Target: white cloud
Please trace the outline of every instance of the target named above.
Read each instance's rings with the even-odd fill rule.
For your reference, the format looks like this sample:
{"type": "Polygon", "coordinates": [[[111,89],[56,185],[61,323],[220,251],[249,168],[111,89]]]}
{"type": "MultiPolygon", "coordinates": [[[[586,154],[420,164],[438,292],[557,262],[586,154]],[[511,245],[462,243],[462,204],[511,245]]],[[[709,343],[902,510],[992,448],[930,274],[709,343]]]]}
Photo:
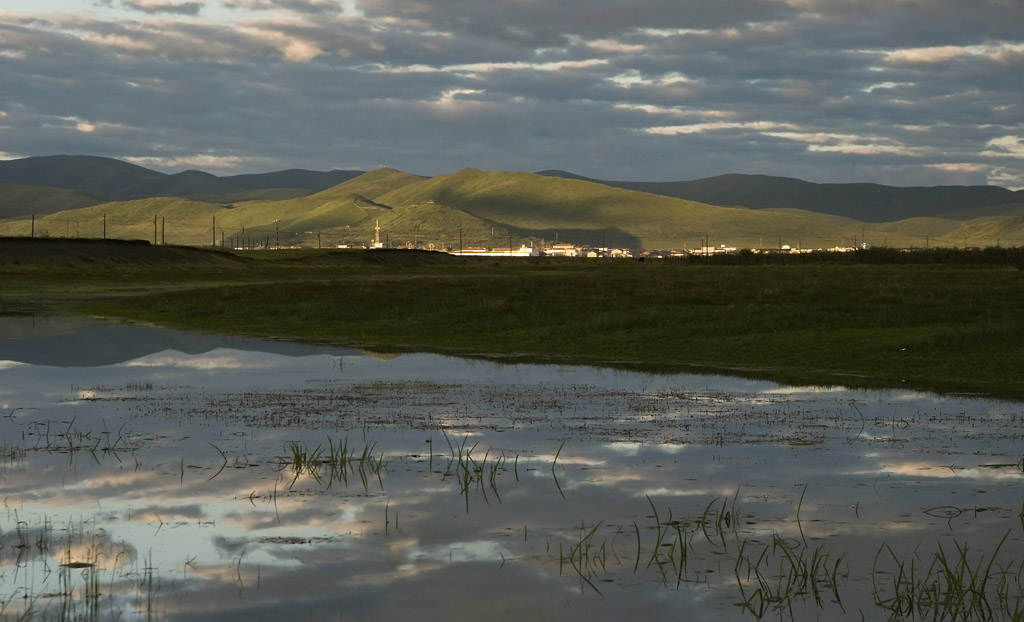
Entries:
{"type": "Polygon", "coordinates": [[[981,152],[981,155],[988,157],[1002,157],[1019,158],[1024,159],[1024,143],[1020,136],[1003,136],[1003,137],[992,139],[985,145],[991,149],[981,152]]]}
{"type": "Polygon", "coordinates": [[[950,173],[985,173],[989,171],[989,167],[981,163],[943,163],[929,164],[923,165],[928,168],[950,173]]]}
{"type": "Polygon", "coordinates": [[[315,41],[301,38],[295,35],[270,29],[264,25],[256,26],[249,26],[243,25],[238,27],[238,32],[248,36],[255,40],[268,44],[279,51],[285,60],[302,63],[311,61],[324,52],[315,41]]]}
{"type": "Polygon", "coordinates": [[[770,134],[777,130],[794,128],[792,124],[767,121],[735,122],[709,122],[690,124],[667,126],[650,127],[645,130],[649,134],[668,135],[704,133],[723,130],[744,129],[770,134]]]}
{"type": "Polygon", "coordinates": [[[959,46],[938,46],[933,47],[898,50],[889,53],[887,57],[888,61],[894,63],[935,63],[948,61],[958,57],[971,55],[967,48],[959,46]]]}
{"type": "Polygon", "coordinates": [[[1019,169],[1012,169],[1001,167],[993,168],[988,177],[988,183],[994,185],[1001,186],[1016,191],[1024,190],[1024,173],[1019,169]]]}
{"type": "Polygon", "coordinates": [[[914,157],[919,157],[927,154],[932,151],[925,147],[913,147],[904,145],[866,142],[862,143],[854,142],[844,142],[836,144],[813,144],[808,146],[808,151],[815,152],[828,152],[862,156],[883,155],[894,155],[914,157]]]}
{"type": "Polygon", "coordinates": [[[957,46],[952,45],[901,49],[886,53],[886,59],[892,63],[898,64],[903,63],[939,63],[951,61],[964,57],[978,57],[1001,62],[1011,60],[1024,54],[1024,44],[1013,42],[1001,42],[996,44],[957,46]]]}

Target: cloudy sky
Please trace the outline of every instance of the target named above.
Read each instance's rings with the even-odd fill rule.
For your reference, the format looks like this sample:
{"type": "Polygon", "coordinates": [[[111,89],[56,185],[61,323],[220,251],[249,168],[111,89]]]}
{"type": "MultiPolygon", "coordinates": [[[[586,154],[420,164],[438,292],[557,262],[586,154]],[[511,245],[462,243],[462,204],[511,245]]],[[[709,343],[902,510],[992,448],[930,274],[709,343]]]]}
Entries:
{"type": "Polygon", "coordinates": [[[556,168],[607,180],[684,180],[732,172],[784,175],[820,182],[866,181],[896,185],[984,184],[1024,188],[1024,3],[1020,0],[237,0],[1,0],[0,5],[0,159],[66,153],[111,156],[170,173],[195,167],[219,174],[300,168],[372,170],[383,165],[430,176],[470,166],[487,170],[535,171],[556,168]]]}

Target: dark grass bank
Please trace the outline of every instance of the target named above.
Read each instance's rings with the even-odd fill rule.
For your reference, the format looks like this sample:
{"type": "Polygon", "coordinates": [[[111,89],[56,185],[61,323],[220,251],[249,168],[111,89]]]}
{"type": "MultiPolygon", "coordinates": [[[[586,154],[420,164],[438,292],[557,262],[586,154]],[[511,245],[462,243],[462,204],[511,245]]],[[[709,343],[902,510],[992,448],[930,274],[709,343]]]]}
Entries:
{"type": "MultiPolygon", "coordinates": [[[[775,379],[783,382],[919,388],[942,392],[973,392],[1017,398],[1024,395],[1024,273],[1010,263],[997,261],[856,261],[784,261],[466,260],[434,252],[256,252],[244,257],[219,252],[215,260],[184,265],[179,257],[168,254],[165,263],[116,261],[117,271],[93,261],[77,260],[50,267],[9,270],[0,289],[0,311],[37,298],[33,312],[80,312],[192,329],[398,350],[424,350],[478,356],[640,367],[652,370],[727,373],[775,379]]],[[[0,257],[0,264],[11,266],[9,255],[0,257]]]]}

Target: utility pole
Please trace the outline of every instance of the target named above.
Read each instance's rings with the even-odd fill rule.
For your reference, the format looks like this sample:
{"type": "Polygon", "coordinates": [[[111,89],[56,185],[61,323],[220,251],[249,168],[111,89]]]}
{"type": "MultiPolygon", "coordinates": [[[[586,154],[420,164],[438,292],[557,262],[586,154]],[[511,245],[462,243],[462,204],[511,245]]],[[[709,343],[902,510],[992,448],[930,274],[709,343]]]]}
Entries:
{"type": "Polygon", "coordinates": [[[32,214],[31,223],[31,232],[30,237],[34,239],[34,228],[35,216],[36,215],[32,214]]]}
{"type": "Polygon", "coordinates": [[[157,226],[157,217],[158,216],[154,215],[153,222],[154,231],[153,242],[154,245],[157,245],[157,235],[158,231],[157,226]]]}
{"type": "Polygon", "coordinates": [[[104,212],[103,217],[103,239],[106,239],[106,215],[104,212]]]}
{"type": "Polygon", "coordinates": [[[165,217],[161,217],[161,245],[165,245],[165,238],[166,228],[165,217]]]}
{"type": "Polygon", "coordinates": [[[211,246],[216,248],[216,217],[215,215],[213,216],[212,239],[211,246]]]}
{"type": "Polygon", "coordinates": [[[276,237],[275,248],[279,249],[280,247],[279,228],[279,220],[275,220],[275,233],[276,237]]]}

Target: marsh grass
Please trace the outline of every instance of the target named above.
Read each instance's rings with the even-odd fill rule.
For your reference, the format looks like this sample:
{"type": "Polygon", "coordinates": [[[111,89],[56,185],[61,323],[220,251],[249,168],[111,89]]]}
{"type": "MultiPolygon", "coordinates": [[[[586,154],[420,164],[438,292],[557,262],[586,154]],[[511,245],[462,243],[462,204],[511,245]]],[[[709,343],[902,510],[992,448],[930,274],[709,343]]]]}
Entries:
{"type": "Polygon", "coordinates": [[[941,391],[980,391],[1010,395],[1024,395],[1023,356],[1024,272],[994,265],[805,262],[780,265],[719,265],[699,262],[555,261],[498,261],[392,267],[386,266],[332,268],[309,259],[284,268],[277,258],[260,261],[234,284],[197,280],[186,296],[177,287],[161,294],[159,279],[142,287],[158,293],[95,298],[77,307],[86,312],[204,330],[383,348],[558,359],[610,365],[645,365],[667,370],[704,369],[777,379],[786,382],[842,383],[864,386],[912,386],[941,391]]]}
{"type": "MultiPolygon", "coordinates": [[[[501,500],[498,488],[498,474],[507,470],[507,458],[503,452],[492,456],[489,448],[485,451],[484,455],[478,458],[473,455],[478,443],[468,446],[470,436],[466,435],[459,441],[452,438],[444,428],[442,433],[448,445],[450,454],[446,468],[443,473],[443,479],[454,478],[460,489],[460,494],[464,500],[466,512],[469,513],[471,492],[475,490],[489,507],[491,496],[500,504],[501,500]]],[[[514,468],[518,463],[518,455],[514,461],[514,468]]]]}
{"type": "Polygon", "coordinates": [[[826,543],[813,544],[804,534],[799,516],[806,488],[801,496],[789,535],[779,530],[764,535],[738,530],[736,499],[712,498],[701,513],[679,517],[670,509],[662,509],[648,496],[649,524],[632,523],[633,545],[626,547],[622,528],[583,522],[575,529],[575,538],[558,544],[559,573],[575,576],[582,590],[602,594],[601,584],[626,581],[629,574],[653,572],[663,586],[677,589],[684,584],[697,585],[710,581],[706,569],[709,558],[731,559],[735,589],[738,593],[734,605],[755,619],[803,619],[809,608],[843,617],[849,615],[843,597],[851,577],[871,575],[871,601],[893,620],[1024,621],[1024,563],[1002,553],[1009,531],[987,552],[972,552],[966,543],[955,540],[952,551],[940,543],[933,554],[923,555],[919,549],[903,555],[884,542],[871,562],[848,552],[831,550],[826,543]],[[864,572],[858,561],[868,561],[872,567],[864,572]]]}
{"type": "Polygon", "coordinates": [[[899,619],[928,619],[957,621],[978,620],[1024,620],[1024,601],[1022,597],[1022,580],[1024,576],[1024,562],[1013,559],[999,559],[1000,553],[1010,534],[1008,531],[990,553],[972,554],[966,543],[954,540],[954,551],[948,551],[940,544],[937,551],[927,555],[916,554],[909,559],[900,556],[886,543],[876,553],[872,575],[875,603],[899,619]]]}
{"type": "Polygon", "coordinates": [[[840,586],[848,578],[849,570],[845,554],[834,554],[821,545],[811,549],[804,541],[786,538],[777,533],[772,533],[771,543],[760,545],[751,540],[742,540],[737,556],[734,571],[740,594],[738,605],[758,619],[768,614],[792,616],[792,608],[795,603],[809,598],[819,609],[824,607],[826,597],[837,604],[845,613],[840,596],[840,586]]]}
{"type": "Polygon", "coordinates": [[[112,457],[121,462],[123,454],[130,454],[139,450],[145,442],[143,438],[137,436],[127,429],[127,424],[122,424],[117,431],[108,430],[104,421],[102,430],[82,429],[76,425],[76,417],[68,421],[58,421],[50,420],[34,422],[29,426],[35,439],[35,444],[21,448],[25,453],[29,450],[69,454],[72,460],[79,453],[87,453],[97,461],[102,457],[112,457]]]}
{"type": "Polygon", "coordinates": [[[278,465],[281,470],[290,470],[292,475],[289,487],[293,487],[299,479],[305,476],[320,484],[324,484],[328,489],[337,481],[348,487],[350,478],[358,478],[364,490],[368,490],[371,479],[376,479],[381,491],[384,491],[383,474],[386,470],[387,462],[383,451],[377,452],[376,441],[367,437],[364,429],[362,444],[350,443],[347,437],[336,442],[328,436],[326,449],[321,444],[311,448],[309,444],[301,441],[288,441],[285,445],[286,455],[278,458],[278,465]]]}
{"type": "Polygon", "coordinates": [[[600,522],[589,528],[582,522],[579,528],[579,537],[577,541],[567,548],[563,548],[563,544],[559,542],[559,575],[563,574],[567,564],[580,581],[581,587],[585,585],[600,596],[601,592],[594,582],[598,574],[607,571],[607,560],[610,546],[606,540],[596,542],[595,535],[602,525],[600,522]]]}
{"type": "Polygon", "coordinates": [[[50,516],[42,516],[37,526],[20,519],[14,513],[21,543],[15,548],[19,551],[16,559],[5,559],[7,552],[0,546],[0,560],[6,569],[0,576],[5,598],[0,603],[0,620],[14,620],[26,622],[62,622],[109,619],[119,619],[128,613],[120,609],[126,586],[132,586],[137,592],[136,596],[156,600],[153,584],[148,586],[150,593],[145,595],[146,583],[135,584],[131,579],[136,570],[137,561],[126,543],[112,540],[105,530],[96,528],[90,519],[69,520],[61,526],[56,526],[50,516]]]}

